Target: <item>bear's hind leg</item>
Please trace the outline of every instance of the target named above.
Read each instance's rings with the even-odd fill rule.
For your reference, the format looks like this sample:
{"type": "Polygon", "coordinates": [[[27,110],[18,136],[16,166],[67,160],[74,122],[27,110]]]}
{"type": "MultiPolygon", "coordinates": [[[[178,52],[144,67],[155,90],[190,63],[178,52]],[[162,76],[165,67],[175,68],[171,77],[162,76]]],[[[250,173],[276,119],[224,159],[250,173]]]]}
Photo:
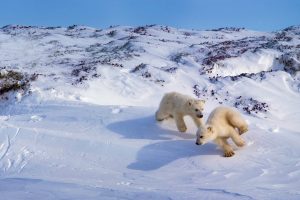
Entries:
{"type": "Polygon", "coordinates": [[[241,135],[246,132],[248,131],[248,125],[245,120],[244,120],[240,114],[237,113],[228,118],[230,125],[238,129],[239,131],[239,135],[241,135]]]}
{"type": "Polygon", "coordinates": [[[241,138],[240,134],[233,128],[232,129],[230,132],[230,136],[234,143],[239,147],[241,147],[245,145],[245,141],[241,138]]]}
{"type": "Polygon", "coordinates": [[[240,136],[241,135],[246,132],[248,131],[248,126],[245,122],[245,124],[239,127],[238,126],[239,132],[240,136]]]}

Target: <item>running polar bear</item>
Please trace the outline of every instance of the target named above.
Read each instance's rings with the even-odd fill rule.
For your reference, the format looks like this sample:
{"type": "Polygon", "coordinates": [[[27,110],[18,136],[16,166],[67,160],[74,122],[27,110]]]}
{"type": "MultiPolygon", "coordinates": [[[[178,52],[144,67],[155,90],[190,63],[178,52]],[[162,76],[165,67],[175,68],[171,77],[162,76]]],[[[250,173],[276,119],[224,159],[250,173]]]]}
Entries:
{"type": "Polygon", "coordinates": [[[187,115],[191,116],[197,127],[203,126],[204,124],[203,119],[202,121],[203,116],[203,112],[205,101],[203,100],[198,100],[186,95],[181,94],[176,92],[171,92],[165,94],[160,103],[159,109],[156,113],[156,119],[157,121],[161,121],[168,118],[173,117],[175,120],[177,127],[180,132],[185,132],[187,129],[186,125],[184,121],[183,117],[187,115]]]}
{"type": "Polygon", "coordinates": [[[201,145],[206,143],[212,140],[219,146],[223,149],[225,157],[230,157],[234,155],[232,147],[228,143],[226,139],[231,138],[236,145],[240,147],[244,146],[245,144],[244,140],[239,136],[248,131],[248,126],[246,122],[238,112],[231,108],[223,107],[218,107],[212,111],[212,112],[209,116],[205,125],[205,126],[199,128],[196,135],[197,135],[196,144],[201,145]]]}

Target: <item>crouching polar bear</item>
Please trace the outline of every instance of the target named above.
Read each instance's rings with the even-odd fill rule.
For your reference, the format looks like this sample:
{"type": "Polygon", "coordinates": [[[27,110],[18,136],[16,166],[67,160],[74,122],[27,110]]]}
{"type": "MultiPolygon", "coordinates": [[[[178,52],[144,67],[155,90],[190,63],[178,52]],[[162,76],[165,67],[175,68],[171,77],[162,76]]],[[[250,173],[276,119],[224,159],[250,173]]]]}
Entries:
{"type": "Polygon", "coordinates": [[[238,112],[233,109],[225,107],[218,107],[212,111],[207,120],[206,124],[198,129],[197,134],[196,144],[201,145],[206,143],[212,140],[224,151],[224,157],[230,157],[234,155],[232,147],[228,143],[226,139],[231,138],[236,145],[240,147],[244,146],[245,142],[240,135],[248,131],[248,126],[246,122],[238,112]]]}
{"type": "Polygon", "coordinates": [[[163,97],[160,103],[158,111],[156,113],[156,119],[157,121],[161,121],[170,117],[175,119],[176,124],[179,131],[184,132],[187,130],[186,124],[185,123],[183,119],[183,117],[187,115],[191,116],[197,127],[204,125],[203,121],[202,120],[203,116],[203,112],[205,101],[203,100],[198,100],[191,97],[187,95],[184,95],[176,92],[172,92],[170,93],[166,93],[163,97]]]}

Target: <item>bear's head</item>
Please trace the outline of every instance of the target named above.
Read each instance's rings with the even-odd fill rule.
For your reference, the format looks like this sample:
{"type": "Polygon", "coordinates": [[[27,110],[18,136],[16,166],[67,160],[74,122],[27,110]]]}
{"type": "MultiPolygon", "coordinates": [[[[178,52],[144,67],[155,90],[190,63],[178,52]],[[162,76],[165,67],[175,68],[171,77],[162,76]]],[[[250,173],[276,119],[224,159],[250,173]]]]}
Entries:
{"type": "Polygon", "coordinates": [[[197,132],[196,135],[197,139],[196,137],[196,145],[202,145],[208,142],[209,141],[214,140],[216,137],[216,132],[214,127],[207,125],[209,126],[200,127],[197,132]]]}
{"type": "Polygon", "coordinates": [[[194,117],[201,118],[203,118],[203,113],[205,101],[203,100],[198,100],[190,99],[192,100],[188,100],[186,104],[187,104],[187,108],[188,114],[194,117]]]}

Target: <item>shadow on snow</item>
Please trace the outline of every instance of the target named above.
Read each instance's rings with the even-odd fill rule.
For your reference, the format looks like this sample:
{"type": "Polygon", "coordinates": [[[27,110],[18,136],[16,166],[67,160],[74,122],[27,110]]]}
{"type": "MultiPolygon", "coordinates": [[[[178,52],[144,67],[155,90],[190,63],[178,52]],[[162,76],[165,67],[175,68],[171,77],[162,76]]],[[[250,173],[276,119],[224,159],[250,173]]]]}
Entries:
{"type": "Polygon", "coordinates": [[[137,157],[135,162],[128,165],[127,167],[130,169],[146,171],[158,169],[178,159],[185,158],[202,155],[217,155],[221,153],[216,149],[216,145],[209,143],[204,146],[199,146],[195,145],[195,140],[171,140],[169,141],[164,141],[153,144],[148,145],[144,147],[138,152],[137,157]]]}
{"type": "Polygon", "coordinates": [[[195,139],[195,136],[190,134],[185,133],[181,133],[177,131],[170,130],[164,129],[163,128],[159,126],[158,122],[155,120],[153,115],[142,118],[140,118],[122,121],[113,123],[108,125],[107,128],[118,134],[122,135],[124,138],[133,139],[138,139],[159,140],[170,140],[175,136],[185,139],[195,139]]]}
{"type": "Polygon", "coordinates": [[[160,168],[178,159],[185,158],[202,155],[219,155],[220,153],[216,148],[215,144],[207,144],[204,146],[199,146],[195,145],[195,135],[185,133],[181,133],[176,131],[165,129],[159,125],[156,121],[153,115],[146,117],[122,121],[113,123],[108,125],[107,128],[121,135],[125,138],[132,139],[138,139],[159,140],[158,142],[147,145],[138,151],[136,161],[128,165],[128,169],[147,171],[151,170],[155,170],[160,168]],[[181,138],[175,141],[174,136],[181,138]]]}

